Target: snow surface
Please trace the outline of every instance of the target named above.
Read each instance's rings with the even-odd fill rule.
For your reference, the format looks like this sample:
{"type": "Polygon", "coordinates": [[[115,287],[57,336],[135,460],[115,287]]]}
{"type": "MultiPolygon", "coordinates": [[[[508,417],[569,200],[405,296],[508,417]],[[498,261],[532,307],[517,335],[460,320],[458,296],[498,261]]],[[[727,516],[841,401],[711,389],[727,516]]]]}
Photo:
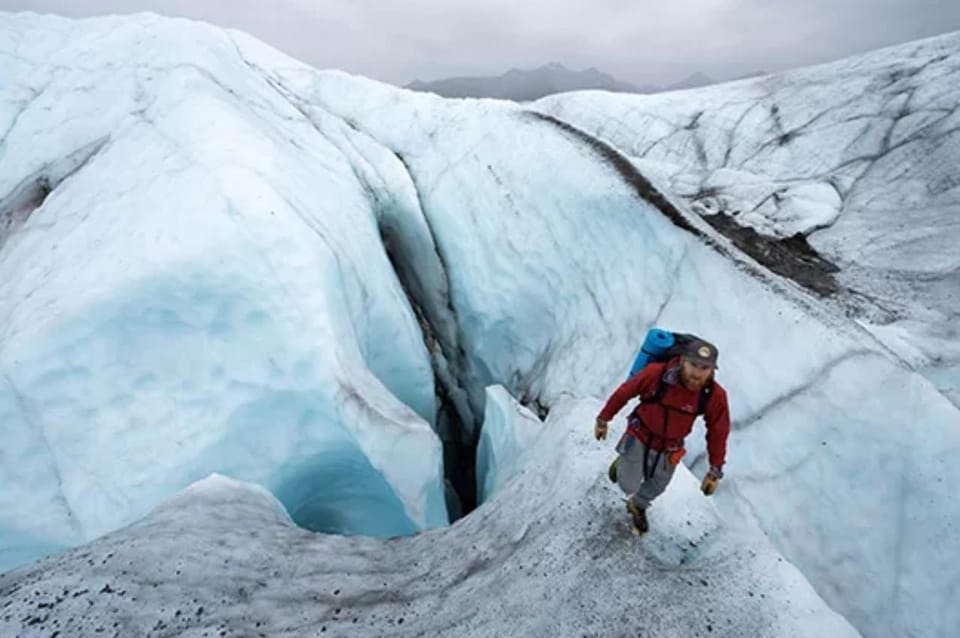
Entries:
{"type": "Polygon", "coordinates": [[[309,533],[291,524],[281,505],[262,488],[213,475],[168,500],[144,520],[76,550],[0,576],[0,632],[4,635],[90,635],[265,636],[341,635],[442,636],[627,636],[859,636],[845,620],[825,606],[797,569],[778,555],[762,536],[743,536],[727,530],[713,505],[698,493],[698,482],[683,469],[663,499],[650,508],[655,531],[640,539],[629,533],[616,488],[593,470],[608,459],[610,452],[597,446],[584,426],[602,405],[598,400],[564,400],[556,405],[517,477],[504,483],[494,498],[451,527],[387,541],[309,533]],[[544,490],[558,498],[543,499],[544,490]]]}
{"type": "MultiPolygon", "coordinates": [[[[445,100],[299,64],[243,34],[149,16],[73,21],[19,14],[0,21],[0,72],[12,85],[0,98],[0,216],[9,219],[0,253],[0,441],[0,570],[134,523],[175,492],[213,472],[268,487],[300,523],[320,530],[390,536],[442,525],[446,518],[440,441],[452,425],[436,418],[439,385],[471,437],[490,418],[478,487],[494,499],[450,528],[389,541],[316,535],[290,526],[264,492],[203,482],[124,532],[0,577],[3,623],[29,631],[30,591],[53,595],[46,622],[65,624],[78,612],[62,589],[109,574],[111,591],[141,592],[112,617],[112,592],[77,596],[105,606],[98,618],[133,629],[176,622],[173,604],[197,598],[204,612],[182,608],[194,633],[222,625],[275,635],[342,621],[335,589],[357,593],[350,606],[376,610],[379,624],[416,605],[409,633],[455,631],[454,624],[492,635],[563,627],[566,633],[615,634],[639,613],[652,628],[684,635],[723,630],[732,635],[839,635],[844,626],[758,534],[762,530],[834,608],[866,635],[948,636],[960,623],[953,593],[960,587],[960,564],[951,553],[960,510],[946,479],[960,445],[960,410],[890,350],[890,336],[870,331],[751,260],[677,199],[660,194],[677,212],[665,216],[631,164],[603,143],[513,104],[487,100],[445,100]],[[682,471],[653,514],[654,530],[636,554],[616,488],[602,482],[612,446],[588,440],[599,403],[621,380],[646,329],[653,325],[702,334],[717,344],[734,423],[720,515],[701,500],[694,479],[682,471]],[[699,590],[677,538],[699,544],[688,556],[724,586],[699,590]],[[549,411],[541,446],[529,422],[496,385],[535,411],[549,411]],[[123,546],[120,574],[102,560],[123,546]],[[662,613],[666,602],[686,608],[689,614],[662,613]]],[[[832,200],[817,186],[796,189],[793,198],[828,220],[832,200]]],[[[688,439],[692,468],[703,471],[701,434],[688,439]]]]}

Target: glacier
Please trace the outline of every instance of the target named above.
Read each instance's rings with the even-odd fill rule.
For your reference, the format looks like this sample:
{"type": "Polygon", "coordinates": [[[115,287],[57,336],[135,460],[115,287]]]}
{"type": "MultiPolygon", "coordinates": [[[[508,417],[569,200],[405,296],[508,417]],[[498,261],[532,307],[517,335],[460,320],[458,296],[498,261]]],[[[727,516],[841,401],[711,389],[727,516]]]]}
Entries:
{"type": "Polygon", "coordinates": [[[950,33],[821,65],[689,91],[650,96],[624,96],[598,92],[569,93],[543,98],[534,106],[610,143],[716,225],[727,219],[776,239],[801,235],[828,262],[817,269],[821,277],[838,280],[833,288],[841,309],[853,315],[910,366],[924,374],[953,402],[960,406],[960,357],[957,308],[960,299],[960,188],[955,167],[960,151],[960,117],[954,87],[960,77],[960,34],[950,33]]]}
{"type": "MultiPolygon", "coordinates": [[[[732,635],[947,635],[960,619],[950,602],[960,573],[942,554],[960,515],[946,481],[960,438],[960,410],[889,335],[904,324],[874,325],[769,268],[699,215],[665,162],[622,150],[623,140],[585,125],[582,113],[608,105],[609,95],[572,95],[528,107],[492,100],[447,100],[301,64],[238,32],[149,15],[76,21],[19,13],[0,20],[0,71],[7,85],[0,102],[0,295],[0,486],[0,627],[16,631],[70,623],[76,634],[119,623],[128,632],[175,630],[187,636],[215,628],[279,635],[362,624],[365,632],[493,634],[516,630],[597,634],[629,631],[634,618],[611,592],[643,589],[636,622],[662,632],[732,635]],[[627,535],[621,501],[602,475],[612,451],[587,437],[600,400],[621,380],[646,329],[655,324],[705,335],[717,344],[734,420],[726,478],[713,508],[684,471],[651,513],[654,534],[639,543],[627,535]],[[450,467],[478,447],[477,477],[459,484],[459,500],[475,497],[480,507],[453,525],[450,467]],[[184,586],[197,608],[173,610],[184,586]]],[[[819,184],[789,184],[788,206],[754,211],[759,230],[807,231],[845,219],[834,192],[819,184]]],[[[763,198],[749,174],[713,174],[714,185],[733,184],[738,198],[763,198]]],[[[702,470],[703,442],[690,439],[690,468],[702,470]]],[[[875,64],[902,62],[888,50],[875,64]]]]}

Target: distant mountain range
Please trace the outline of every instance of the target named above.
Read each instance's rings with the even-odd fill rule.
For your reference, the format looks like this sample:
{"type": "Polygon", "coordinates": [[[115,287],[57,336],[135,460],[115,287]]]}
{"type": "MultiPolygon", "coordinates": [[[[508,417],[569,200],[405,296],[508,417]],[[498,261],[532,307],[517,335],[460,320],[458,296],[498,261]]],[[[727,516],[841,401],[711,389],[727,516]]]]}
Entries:
{"type": "Polygon", "coordinates": [[[694,88],[714,84],[715,80],[699,71],[678,82],[664,86],[648,84],[636,85],[621,81],[592,67],[582,71],[574,71],[559,63],[553,62],[532,70],[512,69],[499,76],[479,77],[457,77],[428,82],[414,81],[404,88],[435,93],[445,97],[482,97],[526,101],[535,100],[550,94],[581,90],[604,90],[614,92],[639,93],[653,93],[694,88]]]}

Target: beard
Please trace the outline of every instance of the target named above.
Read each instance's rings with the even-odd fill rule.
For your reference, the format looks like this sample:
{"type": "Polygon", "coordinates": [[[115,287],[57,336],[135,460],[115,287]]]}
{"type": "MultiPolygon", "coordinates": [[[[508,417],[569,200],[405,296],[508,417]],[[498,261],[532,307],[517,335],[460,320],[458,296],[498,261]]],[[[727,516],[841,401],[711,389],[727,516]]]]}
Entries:
{"type": "Polygon", "coordinates": [[[692,391],[698,391],[703,388],[709,378],[709,375],[702,378],[695,378],[691,375],[688,375],[681,367],[680,374],[680,379],[682,384],[688,389],[692,391]]]}

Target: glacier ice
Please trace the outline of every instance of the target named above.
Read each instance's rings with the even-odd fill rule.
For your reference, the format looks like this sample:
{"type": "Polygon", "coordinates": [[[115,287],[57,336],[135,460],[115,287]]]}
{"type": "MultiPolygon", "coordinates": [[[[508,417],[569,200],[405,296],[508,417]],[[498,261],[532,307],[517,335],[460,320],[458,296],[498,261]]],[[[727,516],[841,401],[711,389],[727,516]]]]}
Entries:
{"type": "MultiPolygon", "coordinates": [[[[5,59],[4,75],[40,85],[29,104],[8,93],[0,109],[13,123],[0,158],[0,193],[16,189],[26,176],[54,175],[65,160],[97,140],[108,139],[57,187],[4,245],[0,258],[3,305],[0,401],[3,450],[0,528],[19,540],[2,544],[2,565],[90,539],[142,516],[161,498],[214,471],[276,488],[294,503],[303,500],[287,482],[302,475],[344,488],[331,502],[352,498],[384,506],[370,527],[346,519],[328,529],[392,535],[447,523],[440,446],[432,427],[435,410],[433,373],[418,323],[383,248],[374,210],[350,163],[270,87],[251,78],[224,32],[193,23],[165,29],[182,47],[158,39],[160,18],[103,20],[103,51],[130,46],[129,62],[106,76],[98,63],[35,68],[31,53],[45,50],[56,34],[28,29],[60,20],[22,16],[5,22],[4,43],[13,43],[20,24],[34,36],[5,59]],[[343,457],[342,472],[308,469],[310,462],[343,457]],[[368,491],[349,485],[364,476],[370,479],[368,491]]],[[[62,42],[54,57],[83,59],[92,33],[62,42]]],[[[324,503],[314,502],[303,511],[321,528],[324,503]]]]}
{"type": "Polygon", "coordinates": [[[538,417],[519,403],[501,386],[490,386],[486,392],[486,409],[476,454],[478,502],[485,502],[509,480],[522,471],[525,454],[542,433],[542,423],[538,417]]]}
{"type": "MultiPolygon", "coordinates": [[[[923,635],[936,635],[960,622],[944,592],[957,585],[958,572],[935,551],[960,518],[946,479],[946,461],[960,444],[958,410],[872,326],[868,329],[749,258],[655,179],[650,187],[634,162],[598,137],[506,102],[444,100],[336,72],[316,72],[239,33],[153,17],[72,22],[37,16],[11,16],[0,27],[0,69],[16,86],[0,98],[0,123],[10,127],[0,158],[0,194],[11,193],[96,140],[108,141],[45,198],[0,249],[0,362],[0,527],[6,567],[135,523],[128,529],[3,577],[12,589],[25,579],[83,579],[82,553],[119,543],[160,584],[173,577],[159,558],[171,549],[137,533],[156,525],[190,535],[179,563],[208,567],[252,547],[254,573],[322,570],[324,586],[350,581],[360,601],[395,590],[424,593],[423,609],[437,610],[429,585],[495,593],[509,612],[500,619],[441,610],[435,628],[465,621],[474,632],[516,621],[532,632],[616,613],[591,590],[572,589],[603,609],[603,615],[563,606],[525,617],[530,601],[555,590],[557,571],[593,585],[611,574],[618,584],[637,580],[620,562],[668,576],[652,593],[662,597],[686,588],[682,559],[735,568],[741,580],[724,578],[724,608],[743,627],[789,634],[850,631],[803,582],[802,571],[827,601],[864,631],[912,632],[917,614],[929,619],[923,635]],[[702,334],[716,343],[735,422],[720,514],[698,500],[693,479],[682,473],[661,504],[664,532],[705,547],[692,554],[660,534],[649,537],[649,556],[618,551],[594,567],[593,543],[624,544],[619,503],[600,483],[610,452],[587,438],[598,401],[621,380],[645,331],[651,324],[702,334]],[[219,508],[202,482],[143,519],[163,499],[213,472],[268,487],[301,523],[325,531],[390,536],[429,529],[409,539],[380,540],[309,534],[283,523],[273,554],[243,533],[228,509],[193,529],[184,522],[194,506],[219,508]],[[444,530],[444,444],[457,426],[439,412],[442,392],[467,436],[483,439],[482,420],[489,417],[481,496],[492,497],[472,515],[444,530]],[[778,591],[777,605],[738,612],[754,579],[778,591]],[[375,582],[381,572],[411,574],[388,587],[375,582]],[[801,571],[763,545],[759,528],[801,571]],[[547,416],[535,443],[533,415],[547,416]],[[337,485],[321,496],[310,487],[337,485]]],[[[307,606],[302,596],[331,596],[296,586],[284,590],[309,623],[330,621],[331,605],[307,606]]],[[[832,220],[834,202],[817,183],[795,191],[817,214],[832,220]]],[[[784,180],[794,158],[779,152],[761,162],[741,161],[746,174],[782,166],[784,180]]],[[[245,574],[227,570],[190,572],[197,591],[218,586],[202,576],[245,574]]],[[[159,620],[167,601],[160,592],[139,622],[159,620]]],[[[702,470],[699,433],[690,438],[692,468],[702,470]]],[[[265,611],[256,617],[282,633],[287,621],[265,611]]],[[[684,160],[664,142],[663,166],[684,160]]],[[[213,495],[227,502],[246,490],[234,486],[213,495]]],[[[816,90],[811,105],[785,119],[816,116],[816,90]]],[[[743,121],[767,122],[762,111],[747,108],[743,121]]],[[[651,618],[665,631],[680,631],[673,619],[651,618]]],[[[403,603],[389,601],[382,607],[395,618],[403,603]]],[[[707,587],[696,600],[719,604],[707,587]]]]}
{"type": "Polygon", "coordinates": [[[950,33],[821,65],[681,93],[639,96],[586,92],[550,96],[537,101],[536,109],[559,117],[611,143],[696,208],[709,215],[722,212],[744,225],[778,238],[801,232],[818,252],[839,268],[822,274],[839,282],[834,288],[843,312],[854,314],[900,358],[938,384],[938,388],[958,406],[955,371],[960,359],[956,344],[956,309],[960,295],[960,215],[960,200],[955,167],[960,156],[960,118],[955,89],[960,71],[960,34],[950,33]]]}

